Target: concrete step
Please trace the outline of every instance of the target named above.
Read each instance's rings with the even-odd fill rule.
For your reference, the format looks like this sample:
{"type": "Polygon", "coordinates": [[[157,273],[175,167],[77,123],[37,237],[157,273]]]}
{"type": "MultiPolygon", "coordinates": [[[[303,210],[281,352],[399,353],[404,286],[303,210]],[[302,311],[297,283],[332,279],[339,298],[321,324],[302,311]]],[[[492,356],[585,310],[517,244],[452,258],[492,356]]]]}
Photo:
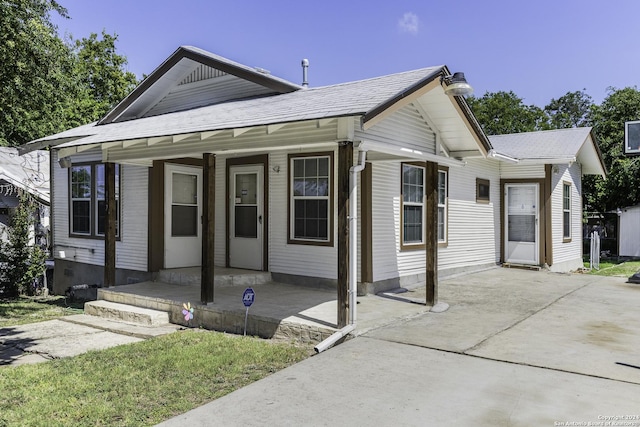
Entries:
{"type": "Polygon", "coordinates": [[[165,325],[169,323],[169,315],[165,312],[118,303],[102,300],[98,300],[85,303],[84,309],[86,314],[112,320],[147,326],[154,326],[165,325]]]}
{"type": "Polygon", "coordinates": [[[174,332],[185,328],[179,325],[166,324],[155,326],[146,326],[123,322],[85,314],[78,314],[59,318],[59,320],[70,323],[87,326],[98,329],[110,332],[134,337],[142,339],[147,339],[174,332]]]}

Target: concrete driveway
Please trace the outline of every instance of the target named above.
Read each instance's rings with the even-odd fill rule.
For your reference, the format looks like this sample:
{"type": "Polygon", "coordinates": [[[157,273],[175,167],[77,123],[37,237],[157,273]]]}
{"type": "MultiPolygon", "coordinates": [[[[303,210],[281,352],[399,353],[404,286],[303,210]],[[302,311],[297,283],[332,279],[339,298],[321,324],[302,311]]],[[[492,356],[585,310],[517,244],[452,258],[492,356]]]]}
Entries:
{"type": "MultiPolygon", "coordinates": [[[[163,425],[280,425],[481,425],[502,426],[617,425],[640,426],[640,313],[637,308],[640,297],[640,285],[625,284],[625,279],[501,269],[493,269],[440,282],[440,300],[451,305],[445,313],[428,313],[395,320],[390,324],[369,330],[359,337],[169,421],[163,425]]],[[[380,303],[380,296],[359,297],[360,307],[380,303]]],[[[422,289],[398,295],[413,298],[423,298],[422,289]]],[[[392,304],[408,304],[390,299],[392,304]]]]}

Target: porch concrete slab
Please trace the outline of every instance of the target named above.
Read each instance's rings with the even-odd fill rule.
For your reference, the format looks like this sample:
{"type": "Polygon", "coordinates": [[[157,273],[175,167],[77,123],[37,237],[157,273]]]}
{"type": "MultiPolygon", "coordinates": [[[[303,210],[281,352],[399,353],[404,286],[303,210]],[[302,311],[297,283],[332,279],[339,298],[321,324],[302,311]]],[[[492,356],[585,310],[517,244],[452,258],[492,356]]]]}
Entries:
{"type": "Polygon", "coordinates": [[[92,350],[99,350],[118,345],[140,341],[140,338],[117,334],[90,327],[57,320],[52,320],[38,323],[0,328],[0,343],[4,349],[0,356],[0,364],[11,364],[25,355],[15,351],[30,354],[36,354],[45,359],[53,359],[74,356],[92,350]]]}
{"type": "Polygon", "coordinates": [[[160,426],[185,426],[231,425],[256,426],[270,425],[287,426],[326,426],[337,425],[360,426],[384,425],[393,426],[530,426],[585,425],[602,421],[604,416],[640,415],[640,386],[623,382],[496,361],[363,337],[358,337],[191,411],[164,422],[160,426]]]}
{"type": "MultiPolygon", "coordinates": [[[[206,305],[200,304],[200,287],[153,282],[144,282],[135,284],[118,286],[99,290],[99,297],[127,304],[140,304],[141,306],[159,310],[176,311],[171,317],[171,321],[189,326],[199,326],[203,320],[226,321],[227,325],[219,325],[221,329],[242,331],[246,309],[242,302],[242,296],[247,286],[234,286],[216,287],[214,293],[214,302],[206,305]],[[194,308],[194,319],[190,322],[184,322],[179,315],[183,303],[190,303],[194,308]]],[[[270,323],[271,327],[262,327],[266,335],[280,325],[288,324],[287,330],[301,326],[312,331],[323,330],[322,336],[326,337],[337,329],[337,298],[335,289],[329,289],[271,282],[263,284],[250,285],[256,294],[254,303],[248,310],[248,327],[270,323]]],[[[426,312],[429,308],[424,305],[407,303],[373,295],[357,297],[357,333],[362,333],[400,319],[409,318],[426,312]]]]}

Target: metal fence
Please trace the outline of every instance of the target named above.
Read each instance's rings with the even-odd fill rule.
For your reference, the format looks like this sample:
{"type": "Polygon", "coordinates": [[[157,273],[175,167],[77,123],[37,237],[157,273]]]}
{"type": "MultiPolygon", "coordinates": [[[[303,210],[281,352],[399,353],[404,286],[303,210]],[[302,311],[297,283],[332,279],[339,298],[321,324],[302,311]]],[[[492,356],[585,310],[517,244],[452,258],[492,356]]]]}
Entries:
{"type": "Polygon", "coordinates": [[[600,237],[599,232],[595,231],[591,233],[590,244],[590,269],[594,269],[599,270],[600,268],[600,237]]]}

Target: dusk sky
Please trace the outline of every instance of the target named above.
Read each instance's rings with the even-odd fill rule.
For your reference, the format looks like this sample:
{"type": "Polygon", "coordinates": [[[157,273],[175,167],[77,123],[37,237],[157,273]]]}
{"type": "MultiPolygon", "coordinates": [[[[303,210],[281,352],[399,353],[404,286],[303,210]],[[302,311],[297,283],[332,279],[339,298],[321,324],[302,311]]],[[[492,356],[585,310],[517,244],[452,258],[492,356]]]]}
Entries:
{"type": "Polygon", "coordinates": [[[80,38],[105,30],[118,35],[117,51],[128,58],[128,69],[139,78],[150,73],[181,45],[192,45],[246,65],[265,68],[274,75],[298,83],[302,82],[301,58],[309,58],[309,86],[323,86],[436,65],[445,64],[453,71],[463,71],[478,97],[487,92],[512,90],[527,103],[544,107],[550,100],[583,88],[599,104],[606,96],[608,87],[622,88],[637,85],[640,74],[640,0],[559,0],[515,1],[511,0],[407,1],[299,1],[242,1],[191,0],[187,2],[164,0],[113,0],[107,1],[59,0],[68,9],[71,19],[53,18],[61,33],[80,38]]]}

